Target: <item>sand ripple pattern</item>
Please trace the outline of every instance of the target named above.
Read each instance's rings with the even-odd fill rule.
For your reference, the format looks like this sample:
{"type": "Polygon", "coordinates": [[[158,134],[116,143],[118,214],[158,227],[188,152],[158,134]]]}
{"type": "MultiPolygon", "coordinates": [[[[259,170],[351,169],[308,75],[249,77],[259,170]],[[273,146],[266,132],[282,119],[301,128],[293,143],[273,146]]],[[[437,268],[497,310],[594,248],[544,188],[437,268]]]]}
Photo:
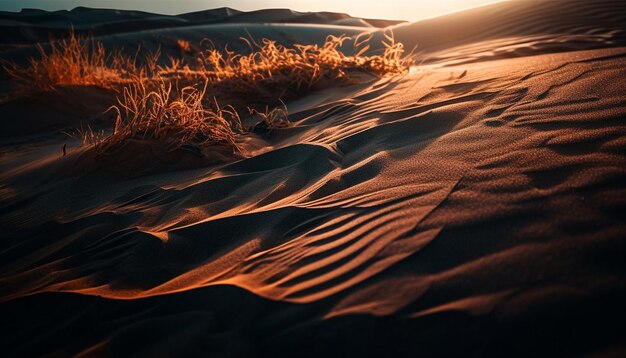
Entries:
{"type": "Polygon", "coordinates": [[[263,145],[245,159],[213,166],[183,166],[190,159],[181,155],[173,162],[147,150],[121,161],[113,156],[94,161],[84,149],[60,158],[58,144],[0,155],[0,315],[12,323],[1,341],[15,355],[62,354],[268,356],[326,356],[330,347],[337,356],[576,356],[587,353],[623,356],[624,323],[626,230],[626,49],[623,43],[624,1],[509,1],[454,16],[408,25],[395,33],[400,41],[433,37],[436,41],[423,47],[435,59],[404,76],[318,93],[288,104],[292,125],[257,141],[263,145]],[[464,29],[441,27],[441,23],[474,24],[464,29]],[[442,36],[441,29],[458,34],[459,38],[442,36]],[[452,49],[448,58],[439,50],[452,49]]]}

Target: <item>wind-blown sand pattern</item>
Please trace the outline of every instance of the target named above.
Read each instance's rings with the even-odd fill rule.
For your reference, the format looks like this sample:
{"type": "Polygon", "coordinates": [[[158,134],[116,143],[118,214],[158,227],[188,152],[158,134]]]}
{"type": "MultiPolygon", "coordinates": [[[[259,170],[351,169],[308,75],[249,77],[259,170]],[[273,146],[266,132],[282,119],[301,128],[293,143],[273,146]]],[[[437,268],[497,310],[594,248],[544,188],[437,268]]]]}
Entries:
{"type": "MultiPolygon", "coordinates": [[[[354,85],[321,90],[287,103],[290,125],[267,134],[241,137],[244,158],[205,160],[188,151],[172,152],[132,140],[116,154],[101,156],[58,133],[75,125],[67,116],[97,115],[88,106],[111,96],[96,89],[63,89],[82,92],[85,102],[63,104],[45,99],[13,99],[0,105],[2,144],[0,158],[0,214],[1,234],[0,313],[3,319],[2,350],[8,355],[177,355],[242,356],[619,356],[626,355],[625,312],[626,152],[626,3],[604,1],[509,1],[421,22],[393,26],[396,39],[410,48],[418,44],[418,64],[405,75],[377,79],[368,77],[354,85]],[[66,156],[60,151],[69,142],[66,156]]],[[[185,26],[98,36],[106,43],[145,36],[146,41],[168,41],[168,31],[185,34],[185,26]]],[[[329,27],[312,25],[302,30],[308,39],[324,39],[329,27]]],[[[4,59],[20,58],[33,50],[20,45],[0,53],[4,59]]],[[[285,25],[267,25],[265,31],[280,38],[285,25]]],[[[189,27],[190,38],[199,37],[197,24],[189,27]]],[[[383,31],[370,27],[376,38],[383,31]]],[[[11,88],[5,77],[1,88],[11,88]]]]}

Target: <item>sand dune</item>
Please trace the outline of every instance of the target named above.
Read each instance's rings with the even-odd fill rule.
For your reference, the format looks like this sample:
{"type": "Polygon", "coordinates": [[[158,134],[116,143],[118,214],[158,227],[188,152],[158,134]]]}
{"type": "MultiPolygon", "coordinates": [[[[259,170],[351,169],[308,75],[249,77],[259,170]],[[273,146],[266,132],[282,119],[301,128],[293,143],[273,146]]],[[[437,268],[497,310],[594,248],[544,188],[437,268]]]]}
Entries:
{"type": "Polygon", "coordinates": [[[355,18],[343,13],[323,12],[299,12],[286,9],[269,9],[245,12],[229,8],[222,8],[177,15],[165,15],[136,11],[130,11],[107,9],[94,9],[83,7],[78,7],[69,11],[63,10],[50,12],[39,10],[24,10],[20,13],[0,12],[0,44],[9,45],[27,44],[36,41],[47,41],[49,36],[62,37],[67,36],[67,29],[71,26],[79,33],[89,33],[96,36],[160,29],[204,25],[233,24],[286,23],[338,25],[380,28],[400,23],[400,21],[355,18]]]}
{"type": "Polygon", "coordinates": [[[528,1],[522,0],[502,2],[465,11],[461,14],[453,14],[419,22],[394,26],[395,35],[409,47],[417,46],[427,61],[437,60],[448,61],[461,56],[470,58],[475,61],[497,58],[504,58],[586,49],[626,46],[626,35],[623,25],[626,21],[626,2],[613,0],[587,1],[574,0],[528,1]]]}
{"type": "MultiPolygon", "coordinates": [[[[625,351],[623,326],[626,190],[626,47],[623,42],[626,7],[620,1],[511,1],[394,28],[396,38],[408,45],[417,44],[426,62],[403,76],[379,79],[317,92],[287,104],[292,125],[262,136],[240,139],[245,156],[201,158],[186,150],[169,152],[148,144],[131,142],[121,152],[102,157],[49,130],[71,122],[71,114],[53,114],[63,124],[38,127],[31,115],[2,140],[0,151],[0,208],[1,238],[0,311],[6,322],[1,344],[7,355],[86,355],[357,356],[622,356],[625,351]],[[70,143],[68,155],[60,155],[63,143],[70,143]]],[[[160,31],[187,31],[179,28],[109,37],[110,41],[153,36],[160,31]]],[[[321,36],[325,27],[308,27],[304,36],[321,36]]],[[[231,19],[246,13],[226,14],[231,19]]]]}

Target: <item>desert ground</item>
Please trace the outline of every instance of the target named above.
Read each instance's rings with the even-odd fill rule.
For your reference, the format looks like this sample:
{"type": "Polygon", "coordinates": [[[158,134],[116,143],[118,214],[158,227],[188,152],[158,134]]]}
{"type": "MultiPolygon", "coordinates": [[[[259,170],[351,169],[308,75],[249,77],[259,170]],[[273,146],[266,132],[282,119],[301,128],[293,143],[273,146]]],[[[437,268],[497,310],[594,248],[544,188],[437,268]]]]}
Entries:
{"type": "MultiPolygon", "coordinates": [[[[367,357],[538,356],[621,357],[626,353],[626,1],[512,0],[412,23],[358,18],[336,13],[304,13],[275,9],[245,12],[225,8],[175,16],[86,8],[55,12],[36,10],[0,14],[0,54],[5,70],[0,73],[0,346],[4,356],[66,356],[367,357]],[[124,90],[95,82],[39,83],[40,77],[17,78],[7,70],[27,67],[51,49],[51,38],[65,39],[70,34],[125,56],[146,52],[189,61],[207,37],[215,48],[244,53],[254,47],[239,38],[270,39],[283,46],[324,44],[329,35],[351,37],[340,46],[351,68],[323,77],[311,88],[283,91],[283,84],[230,90],[242,81],[239,73],[216,74],[207,89],[188,92],[199,106],[209,92],[233,105],[231,112],[215,111],[214,119],[227,120],[222,132],[184,137],[186,128],[160,132],[142,121],[143,136],[124,118],[124,90]],[[405,50],[399,66],[380,69],[376,61],[389,45],[390,37],[405,50]],[[349,41],[366,36],[371,47],[360,52],[349,41]],[[234,114],[242,127],[231,132],[234,114]]],[[[192,71],[182,66],[166,73],[186,79],[192,71]]]]}

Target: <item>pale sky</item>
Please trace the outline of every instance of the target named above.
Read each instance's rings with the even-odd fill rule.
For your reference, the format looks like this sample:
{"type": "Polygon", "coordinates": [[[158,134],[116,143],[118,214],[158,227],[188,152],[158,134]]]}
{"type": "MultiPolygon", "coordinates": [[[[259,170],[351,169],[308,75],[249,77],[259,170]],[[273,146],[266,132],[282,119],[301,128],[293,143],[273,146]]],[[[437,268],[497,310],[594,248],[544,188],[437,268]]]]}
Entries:
{"type": "Polygon", "coordinates": [[[0,11],[19,11],[23,8],[37,8],[47,10],[71,9],[78,6],[82,6],[102,8],[131,9],[166,14],[176,14],[226,6],[236,9],[246,11],[267,8],[288,8],[299,11],[322,11],[343,12],[358,17],[386,19],[394,19],[414,21],[491,3],[498,2],[497,0],[316,0],[312,1],[290,0],[0,0],[0,11]]]}

